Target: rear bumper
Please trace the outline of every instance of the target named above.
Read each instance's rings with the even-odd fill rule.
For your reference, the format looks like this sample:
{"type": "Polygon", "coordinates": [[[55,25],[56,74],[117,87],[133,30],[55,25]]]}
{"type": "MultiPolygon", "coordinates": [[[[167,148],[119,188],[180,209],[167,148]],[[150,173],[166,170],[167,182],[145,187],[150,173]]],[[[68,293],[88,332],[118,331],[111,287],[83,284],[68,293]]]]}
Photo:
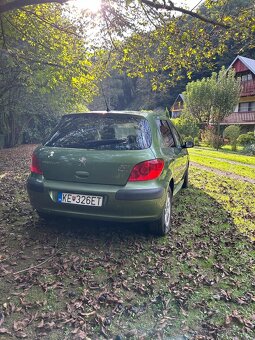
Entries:
{"type": "Polygon", "coordinates": [[[30,176],[27,181],[27,188],[28,192],[38,192],[43,193],[44,191],[44,186],[43,181],[38,179],[34,177],[32,177],[30,176]]]}
{"type": "MultiPolygon", "coordinates": [[[[160,198],[162,197],[164,193],[164,189],[160,187],[156,187],[158,188],[140,189],[121,189],[116,191],[115,198],[117,200],[150,200],[160,198]]],[[[44,191],[44,186],[43,181],[41,181],[35,178],[31,177],[29,177],[27,181],[27,187],[28,191],[40,192],[43,193],[44,191]]]]}
{"type": "Polygon", "coordinates": [[[109,220],[126,222],[145,221],[156,220],[161,216],[165,201],[166,193],[166,189],[156,183],[128,183],[125,188],[117,186],[99,185],[95,185],[80,183],[63,182],[53,181],[48,181],[42,178],[37,178],[31,175],[27,181],[27,189],[32,207],[41,212],[72,217],[88,218],[102,220],[109,220]],[[84,206],[59,203],[57,197],[59,192],[67,192],[103,196],[103,207],[98,207],[84,206]]]}
{"type": "Polygon", "coordinates": [[[164,193],[164,189],[162,188],[154,188],[150,189],[140,189],[134,190],[136,189],[130,190],[121,189],[116,192],[115,199],[118,200],[132,200],[136,201],[141,200],[151,200],[155,199],[160,198],[162,197],[164,193]]]}

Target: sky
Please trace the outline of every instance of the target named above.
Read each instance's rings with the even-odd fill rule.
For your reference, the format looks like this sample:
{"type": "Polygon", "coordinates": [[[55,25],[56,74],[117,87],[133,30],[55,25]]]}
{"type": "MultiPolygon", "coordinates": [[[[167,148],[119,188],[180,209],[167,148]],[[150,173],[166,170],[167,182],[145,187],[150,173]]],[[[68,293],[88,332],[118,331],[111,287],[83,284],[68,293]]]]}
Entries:
{"type": "MultiPolygon", "coordinates": [[[[76,0],[72,2],[74,3],[75,1],[75,5],[80,9],[89,9],[93,11],[95,11],[99,9],[100,7],[101,0],[76,0]]],[[[190,9],[191,9],[199,3],[199,0],[173,0],[176,6],[186,6],[190,9]]]]}
{"type": "Polygon", "coordinates": [[[181,4],[182,6],[187,5],[189,9],[191,9],[195,7],[199,2],[199,0],[173,0],[174,4],[175,2],[176,7],[177,5],[181,7],[181,4]]]}

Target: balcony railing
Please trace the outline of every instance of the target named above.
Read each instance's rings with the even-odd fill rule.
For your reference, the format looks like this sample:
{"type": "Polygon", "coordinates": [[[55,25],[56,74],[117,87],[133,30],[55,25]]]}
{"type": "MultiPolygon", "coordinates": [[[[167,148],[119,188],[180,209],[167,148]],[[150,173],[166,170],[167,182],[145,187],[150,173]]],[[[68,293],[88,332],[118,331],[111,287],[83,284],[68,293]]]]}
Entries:
{"type": "Polygon", "coordinates": [[[248,112],[235,112],[231,113],[228,117],[227,116],[221,124],[255,124],[255,111],[252,111],[248,112]]]}
{"type": "Polygon", "coordinates": [[[247,81],[241,82],[241,96],[248,96],[255,95],[255,80],[251,80],[247,81]]]}

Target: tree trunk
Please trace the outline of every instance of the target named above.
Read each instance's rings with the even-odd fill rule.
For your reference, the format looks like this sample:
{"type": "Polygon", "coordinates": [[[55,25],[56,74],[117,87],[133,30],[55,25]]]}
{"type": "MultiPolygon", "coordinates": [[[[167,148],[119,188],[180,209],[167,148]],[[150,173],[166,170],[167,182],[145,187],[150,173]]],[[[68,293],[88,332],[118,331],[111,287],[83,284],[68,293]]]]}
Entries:
{"type": "Polygon", "coordinates": [[[219,150],[220,140],[220,123],[221,122],[217,121],[217,152],[219,150]]]}

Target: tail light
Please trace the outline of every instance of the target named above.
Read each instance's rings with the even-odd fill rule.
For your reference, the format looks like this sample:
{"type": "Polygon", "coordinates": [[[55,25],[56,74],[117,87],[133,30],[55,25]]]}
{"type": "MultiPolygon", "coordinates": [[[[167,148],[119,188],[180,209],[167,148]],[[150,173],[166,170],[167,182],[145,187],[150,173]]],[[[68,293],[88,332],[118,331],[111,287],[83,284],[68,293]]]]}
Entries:
{"type": "Polygon", "coordinates": [[[128,180],[129,182],[140,181],[144,181],[153,180],[159,177],[161,174],[164,167],[164,160],[160,159],[153,159],[155,160],[150,160],[139,163],[135,165],[131,172],[130,176],[128,180]]]}
{"type": "Polygon", "coordinates": [[[32,163],[30,169],[32,173],[38,174],[42,175],[43,173],[40,167],[38,159],[34,153],[32,156],[32,163]]]}

